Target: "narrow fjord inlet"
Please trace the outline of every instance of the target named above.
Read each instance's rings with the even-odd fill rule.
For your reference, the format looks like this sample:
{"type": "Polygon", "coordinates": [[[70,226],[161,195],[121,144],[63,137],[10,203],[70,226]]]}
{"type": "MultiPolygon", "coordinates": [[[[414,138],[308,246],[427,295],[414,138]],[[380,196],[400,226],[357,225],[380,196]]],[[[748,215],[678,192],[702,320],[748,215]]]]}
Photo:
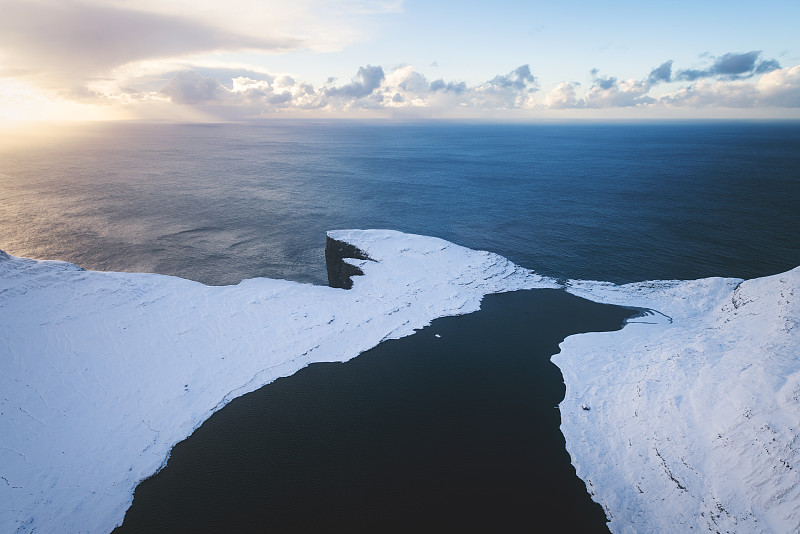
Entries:
{"type": "Polygon", "coordinates": [[[561,434],[558,404],[565,394],[560,371],[549,359],[565,336],[581,332],[619,329],[632,310],[593,303],[557,290],[532,290],[486,296],[479,313],[439,319],[412,336],[386,342],[344,364],[316,364],[233,401],[206,421],[190,438],[175,447],[166,468],[140,485],[118,534],[137,532],[276,532],[499,531],[529,530],[556,524],[567,532],[607,532],[602,507],[591,501],[583,482],[575,474],[561,434]]]}

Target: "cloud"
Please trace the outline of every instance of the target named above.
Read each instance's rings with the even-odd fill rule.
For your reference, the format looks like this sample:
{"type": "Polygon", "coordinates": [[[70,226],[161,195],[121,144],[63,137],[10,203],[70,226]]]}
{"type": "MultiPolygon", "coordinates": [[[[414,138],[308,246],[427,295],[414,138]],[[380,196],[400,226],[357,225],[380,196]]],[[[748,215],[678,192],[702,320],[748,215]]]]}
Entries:
{"type": "Polygon", "coordinates": [[[727,53],[716,58],[710,67],[706,69],[683,69],[676,72],[675,80],[694,81],[705,78],[715,77],[728,80],[737,80],[749,78],[759,74],[763,74],[781,67],[776,59],[760,60],[761,52],[756,50],[744,53],[727,53]]]}
{"type": "Polygon", "coordinates": [[[764,75],[758,82],[756,86],[760,94],[759,99],[761,105],[792,108],[800,108],[800,66],[794,66],[796,67],[774,70],[764,75]]]}
{"type": "Polygon", "coordinates": [[[4,64],[13,68],[24,69],[29,75],[53,85],[80,81],[101,75],[120,65],[143,59],[177,56],[213,50],[235,49],[286,50],[300,46],[302,42],[297,39],[246,36],[187,18],[171,15],[145,12],[121,7],[107,6],[74,0],[5,0],[0,19],[0,48],[4,53],[4,64]]]}
{"type": "Polygon", "coordinates": [[[178,72],[160,92],[170,98],[174,103],[181,104],[201,104],[213,102],[217,102],[225,100],[226,90],[215,78],[205,77],[194,71],[178,72]]]}
{"type": "Polygon", "coordinates": [[[800,66],[789,69],[775,68],[777,62],[773,60],[762,60],[759,51],[742,54],[725,54],[714,59],[713,64],[700,75],[687,76],[685,70],[679,72],[683,81],[692,78],[692,83],[660,97],[650,96],[651,89],[659,83],[680,81],[678,76],[672,76],[673,61],[669,60],[656,67],[642,80],[631,79],[622,81],[612,76],[601,76],[598,69],[591,69],[592,85],[582,96],[577,91],[578,84],[562,82],[546,94],[541,105],[550,109],[583,108],[602,109],[632,107],[654,107],[731,108],[800,107],[800,66]],[[715,80],[697,79],[714,76],[715,80]]]}
{"type": "Polygon", "coordinates": [[[528,65],[523,65],[506,74],[496,76],[485,82],[471,86],[462,81],[446,81],[440,78],[429,83],[426,77],[408,65],[395,70],[385,78],[385,92],[395,95],[388,105],[395,110],[425,109],[433,113],[439,112],[450,113],[454,111],[515,109],[524,107],[530,103],[530,94],[537,90],[535,78],[528,65]]]}
{"type": "Polygon", "coordinates": [[[394,87],[398,90],[403,92],[403,94],[411,96],[418,95],[423,95],[431,90],[431,86],[424,75],[418,72],[411,66],[402,66],[389,73],[385,78],[385,83],[388,88],[394,87]]]}
{"type": "Polygon", "coordinates": [[[718,80],[714,82],[702,81],[695,84],[681,89],[660,99],[661,103],[673,106],[690,107],[716,107],[739,108],[770,107],[800,108],[800,65],[796,67],[773,70],[765,74],[756,82],[744,80],[726,81],[718,80]]]}
{"type": "Polygon", "coordinates": [[[592,69],[593,85],[584,97],[583,102],[586,108],[628,107],[635,106],[642,106],[654,103],[656,101],[647,95],[652,85],[647,80],[639,81],[632,79],[620,82],[616,77],[600,77],[598,69],[592,69]]]}
{"type": "Polygon", "coordinates": [[[258,79],[240,75],[227,80],[205,75],[214,69],[201,72],[185,70],[172,73],[156,93],[161,98],[167,98],[174,104],[193,107],[207,113],[214,113],[238,118],[248,116],[254,117],[269,113],[316,110],[331,112],[361,110],[385,110],[393,113],[425,110],[433,114],[440,113],[449,114],[453,111],[515,109],[533,106],[531,95],[537,90],[535,79],[526,64],[506,74],[496,76],[486,82],[471,86],[462,81],[446,81],[439,79],[432,82],[411,66],[401,66],[387,73],[381,66],[366,65],[359,68],[350,84],[314,88],[311,84],[299,82],[292,76],[260,73],[258,79]]]}
{"type": "Polygon", "coordinates": [[[182,110],[213,108],[215,113],[248,116],[288,111],[346,112],[352,110],[385,110],[398,113],[420,109],[431,115],[478,112],[490,117],[496,111],[579,108],[611,108],[659,106],[798,107],[798,68],[782,68],[776,59],[765,58],[760,50],[703,56],[702,64],[678,69],[669,59],[636,80],[591,71],[591,84],[585,87],[573,82],[547,81],[549,91],[541,97],[540,80],[526,63],[506,73],[485,77],[481,83],[429,78],[409,64],[389,69],[380,66],[362,65],[349,83],[332,77],[316,87],[287,74],[265,72],[253,54],[270,54],[293,50],[336,51],[377,31],[372,15],[402,12],[403,0],[225,0],[1,0],[0,21],[0,82],[20,83],[56,100],[84,105],[125,103],[130,111],[135,103],[154,103],[182,110]],[[226,64],[235,52],[247,51],[250,63],[226,64]]]}
{"type": "Polygon", "coordinates": [[[670,82],[672,77],[672,66],[673,62],[672,60],[668,60],[657,67],[652,69],[647,79],[652,84],[656,84],[662,82],[670,82]]]}
{"type": "MultiPolygon", "coordinates": [[[[230,89],[235,74],[225,74],[222,53],[275,54],[301,49],[312,51],[335,51],[366,37],[372,16],[402,11],[402,0],[301,0],[297,1],[273,0],[131,0],[1,0],[0,5],[0,78],[11,78],[43,90],[57,100],[65,98],[86,103],[104,104],[165,98],[160,90],[176,73],[188,70],[219,80],[230,89]],[[218,68],[208,69],[196,64],[215,60],[218,68]]],[[[173,88],[176,102],[189,90],[179,84],[189,81],[177,79],[173,88]]],[[[262,79],[257,69],[249,73],[234,67],[250,79],[262,79]]]]}
{"type": "Polygon", "coordinates": [[[604,78],[596,78],[594,81],[594,86],[601,90],[609,90],[613,88],[617,85],[617,78],[613,77],[608,77],[604,78]]]}
{"type": "Polygon", "coordinates": [[[360,67],[356,77],[351,83],[340,87],[333,87],[325,89],[325,95],[331,97],[339,97],[359,99],[370,95],[379,87],[385,76],[382,67],[368,65],[365,67],[360,67]]]}
{"type": "Polygon", "coordinates": [[[525,64],[510,72],[509,74],[501,76],[499,75],[492,79],[489,83],[491,85],[502,88],[511,88],[517,90],[525,90],[530,85],[535,84],[535,79],[531,72],[529,65],[525,64]]]}
{"type": "Polygon", "coordinates": [[[498,75],[484,83],[468,89],[460,95],[468,99],[463,105],[474,109],[495,110],[522,109],[534,107],[533,93],[539,90],[537,81],[531,71],[529,65],[525,64],[518,67],[505,75],[498,75]]]}
{"type": "Polygon", "coordinates": [[[256,117],[262,114],[286,110],[305,110],[323,107],[323,101],[320,95],[310,84],[299,83],[289,75],[265,76],[260,79],[253,79],[243,76],[230,79],[230,89],[219,80],[191,71],[177,72],[159,92],[175,104],[194,107],[208,113],[215,114],[223,118],[237,118],[256,117]]]}
{"type": "MultiPolygon", "coordinates": [[[[578,82],[561,82],[541,96],[537,79],[527,64],[475,84],[438,78],[432,81],[412,66],[406,65],[387,70],[380,66],[360,66],[349,83],[338,83],[332,78],[317,87],[288,74],[261,72],[244,64],[234,68],[215,63],[193,66],[170,61],[168,70],[158,71],[160,62],[128,69],[128,83],[123,85],[99,80],[86,86],[76,85],[59,93],[62,98],[80,102],[126,103],[132,113],[135,105],[151,103],[150,109],[157,107],[162,117],[173,109],[178,117],[191,115],[219,119],[245,119],[279,113],[302,114],[338,114],[359,113],[365,116],[441,117],[472,116],[490,117],[538,110],[652,108],[667,111],[671,108],[729,108],[800,107],[800,66],[789,69],[773,69],[750,78],[698,80],[661,95],[650,93],[661,82],[682,85],[674,78],[671,59],[654,68],[644,78],[621,80],[615,76],[603,75],[596,69],[591,70],[592,84],[584,89],[578,82]]],[[[719,63],[718,70],[739,71],[746,69],[757,70],[764,60],[751,60],[738,62],[719,63]]]]}
{"type": "Polygon", "coordinates": [[[347,112],[359,110],[381,113],[415,114],[424,111],[424,116],[448,116],[454,113],[480,113],[513,110],[647,108],[711,108],[800,107],[800,67],[772,70],[755,80],[701,80],[659,97],[651,96],[652,80],[667,81],[672,65],[670,60],[653,69],[643,80],[621,80],[612,76],[601,76],[598,70],[592,70],[593,84],[581,94],[579,83],[561,82],[538,100],[533,100],[538,87],[528,66],[524,65],[504,75],[497,75],[482,83],[469,85],[462,81],[429,80],[412,66],[401,66],[387,72],[381,66],[361,66],[350,83],[339,86],[324,85],[320,89],[285,74],[258,73],[257,79],[245,75],[222,80],[206,74],[215,70],[175,72],[157,94],[173,103],[226,117],[244,118],[284,112],[347,112]]]}
{"type": "Polygon", "coordinates": [[[714,74],[724,76],[735,76],[745,74],[749,74],[755,71],[757,58],[760,56],[760,51],[753,51],[740,54],[728,53],[718,57],[712,65],[710,71],[714,74]]]}
{"type": "Polygon", "coordinates": [[[451,92],[456,94],[460,94],[464,93],[467,89],[466,83],[462,82],[455,83],[453,82],[446,82],[442,79],[431,81],[430,86],[430,90],[436,92],[436,91],[451,92]]]}
{"type": "Polygon", "coordinates": [[[219,67],[214,66],[192,65],[185,65],[179,70],[165,73],[166,76],[172,76],[181,71],[191,70],[203,76],[213,78],[218,80],[229,89],[233,79],[242,77],[254,80],[273,82],[276,81],[276,75],[247,68],[219,67]]]}
{"type": "Polygon", "coordinates": [[[576,98],[576,85],[567,82],[563,82],[558,85],[545,96],[544,101],[545,107],[553,109],[584,108],[585,104],[584,100],[576,98]]]}
{"type": "Polygon", "coordinates": [[[708,107],[748,108],[754,107],[757,101],[758,93],[752,83],[739,81],[735,82],[713,81],[715,82],[701,81],[697,84],[682,88],[673,93],[664,96],[660,99],[660,103],[672,106],[701,108],[708,107]]]}

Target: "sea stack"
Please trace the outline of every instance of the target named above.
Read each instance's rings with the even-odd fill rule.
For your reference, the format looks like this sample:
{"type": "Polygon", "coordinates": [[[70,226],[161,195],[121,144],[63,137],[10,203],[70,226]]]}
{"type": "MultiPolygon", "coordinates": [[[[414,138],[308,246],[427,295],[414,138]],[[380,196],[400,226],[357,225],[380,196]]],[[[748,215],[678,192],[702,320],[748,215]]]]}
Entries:
{"type": "Polygon", "coordinates": [[[353,283],[350,276],[360,276],[364,274],[361,269],[344,261],[345,258],[351,258],[365,260],[372,260],[366,254],[353,245],[327,236],[326,241],[325,255],[329,286],[335,288],[351,289],[353,283]]]}

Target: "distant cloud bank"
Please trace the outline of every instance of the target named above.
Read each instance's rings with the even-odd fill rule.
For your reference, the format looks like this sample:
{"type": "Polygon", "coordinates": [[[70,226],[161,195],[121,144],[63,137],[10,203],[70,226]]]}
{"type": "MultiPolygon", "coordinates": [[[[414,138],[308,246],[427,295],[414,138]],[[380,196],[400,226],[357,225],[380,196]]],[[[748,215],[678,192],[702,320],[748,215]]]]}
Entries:
{"type": "Polygon", "coordinates": [[[209,108],[237,107],[237,114],[256,116],[291,111],[345,112],[350,111],[390,111],[396,114],[446,116],[459,113],[517,110],[542,110],[628,108],[713,107],[738,108],[771,107],[800,108],[800,66],[781,68],[777,61],[761,59],[759,51],[743,54],[726,54],[717,58],[706,70],[692,70],[692,80],[687,83],[687,70],[672,71],[673,60],[664,62],[640,79],[621,80],[615,77],[602,75],[595,69],[589,73],[591,83],[585,90],[579,82],[562,82],[546,93],[540,92],[540,85],[529,64],[471,86],[462,81],[431,80],[411,66],[400,66],[388,72],[379,66],[368,65],[360,67],[350,82],[338,85],[331,79],[321,87],[297,81],[290,76],[261,75],[256,79],[246,76],[236,76],[224,81],[189,70],[175,73],[157,93],[177,104],[209,108]],[[655,95],[657,87],[674,86],[655,95]]]}
{"type": "Polygon", "coordinates": [[[648,75],[641,79],[618,80],[614,77],[601,77],[596,69],[591,72],[592,85],[582,98],[578,98],[577,83],[561,83],[546,95],[543,103],[545,107],[557,109],[573,108],[666,107],[724,107],[729,108],[784,107],[795,108],[800,107],[800,66],[781,68],[777,60],[761,58],[760,50],[744,53],[727,53],[718,57],[706,69],[680,69],[673,75],[673,60],[669,60],[652,69],[648,75]],[[659,84],[688,82],[658,97],[650,94],[659,84]]]}
{"type": "Polygon", "coordinates": [[[475,86],[439,79],[431,81],[410,66],[398,67],[387,74],[381,66],[366,65],[359,68],[352,81],[336,86],[332,80],[320,87],[297,81],[291,76],[260,75],[257,79],[246,76],[234,76],[227,85],[221,80],[189,70],[174,73],[157,94],[177,104],[209,108],[230,107],[245,108],[254,115],[284,111],[303,111],[314,110],[336,112],[359,110],[382,110],[404,111],[423,110],[440,111],[472,109],[483,110],[532,108],[535,104],[532,96],[540,89],[528,65],[523,65],[506,74],[500,75],[475,86]]]}

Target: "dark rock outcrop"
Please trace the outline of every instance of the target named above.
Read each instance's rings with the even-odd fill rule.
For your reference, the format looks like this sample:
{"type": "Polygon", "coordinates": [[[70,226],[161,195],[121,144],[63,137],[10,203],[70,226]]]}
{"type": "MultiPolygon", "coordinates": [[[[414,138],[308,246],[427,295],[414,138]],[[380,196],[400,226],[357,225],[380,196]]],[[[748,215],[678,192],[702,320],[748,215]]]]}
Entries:
{"type": "Polygon", "coordinates": [[[353,283],[350,276],[359,276],[365,274],[357,267],[344,262],[344,258],[350,258],[366,260],[372,260],[366,254],[351,244],[333,239],[328,236],[326,242],[325,255],[329,286],[336,288],[350,289],[353,283]]]}

